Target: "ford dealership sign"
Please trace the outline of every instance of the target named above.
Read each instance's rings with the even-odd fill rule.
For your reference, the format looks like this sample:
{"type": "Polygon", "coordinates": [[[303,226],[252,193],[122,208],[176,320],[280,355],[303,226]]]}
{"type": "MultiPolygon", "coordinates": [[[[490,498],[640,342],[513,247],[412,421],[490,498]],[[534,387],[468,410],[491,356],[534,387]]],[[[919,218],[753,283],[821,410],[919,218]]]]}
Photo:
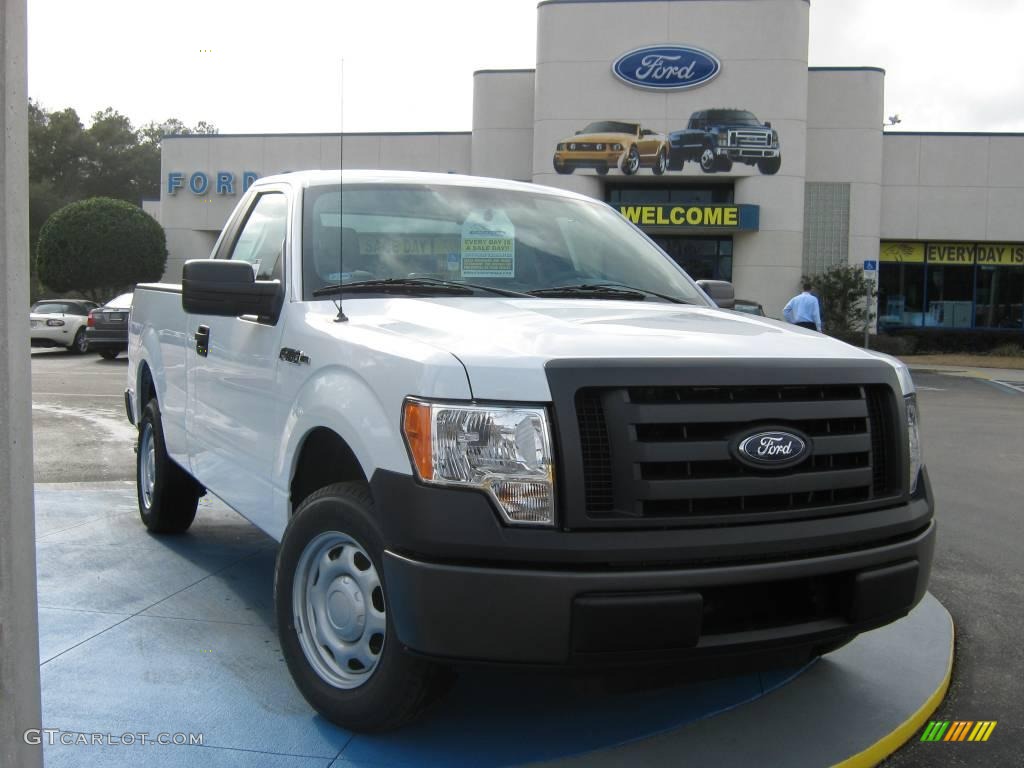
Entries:
{"type": "Polygon", "coordinates": [[[658,90],[680,90],[700,86],[712,80],[720,71],[722,63],[712,54],[697,48],[671,45],[643,47],[626,53],[613,62],[612,71],[620,80],[637,87],[658,90]]]}

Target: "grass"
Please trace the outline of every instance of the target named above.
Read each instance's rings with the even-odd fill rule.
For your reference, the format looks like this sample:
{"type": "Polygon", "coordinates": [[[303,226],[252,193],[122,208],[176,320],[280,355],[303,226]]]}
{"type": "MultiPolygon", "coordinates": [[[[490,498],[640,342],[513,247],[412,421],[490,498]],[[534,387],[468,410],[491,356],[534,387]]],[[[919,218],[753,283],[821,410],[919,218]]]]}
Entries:
{"type": "Polygon", "coordinates": [[[1024,356],[986,355],[952,354],[929,354],[925,355],[900,355],[900,359],[906,363],[919,365],[924,364],[958,366],[977,368],[996,368],[1020,370],[1024,370],[1024,356]]]}

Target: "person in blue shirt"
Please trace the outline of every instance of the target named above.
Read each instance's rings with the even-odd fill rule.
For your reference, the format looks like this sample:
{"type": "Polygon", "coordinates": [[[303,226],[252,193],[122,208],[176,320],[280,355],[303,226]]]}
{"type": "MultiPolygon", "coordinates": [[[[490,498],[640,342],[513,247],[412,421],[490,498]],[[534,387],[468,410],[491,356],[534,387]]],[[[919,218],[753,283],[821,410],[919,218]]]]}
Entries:
{"type": "Polygon", "coordinates": [[[822,324],[818,299],[811,292],[812,284],[806,280],[803,284],[803,292],[790,300],[782,311],[786,321],[808,329],[822,331],[822,324]]]}

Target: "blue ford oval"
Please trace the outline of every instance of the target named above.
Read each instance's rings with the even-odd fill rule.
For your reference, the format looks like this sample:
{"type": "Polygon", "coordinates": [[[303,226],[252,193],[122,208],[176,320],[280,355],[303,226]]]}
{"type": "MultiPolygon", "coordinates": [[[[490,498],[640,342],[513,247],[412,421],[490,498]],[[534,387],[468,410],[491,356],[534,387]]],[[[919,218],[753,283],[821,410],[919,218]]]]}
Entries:
{"type": "Polygon", "coordinates": [[[657,90],[681,90],[703,85],[715,77],[721,69],[721,62],[712,54],[697,48],[672,45],[661,45],[636,49],[623,54],[613,63],[612,70],[616,77],[633,86],[657,90]]]}

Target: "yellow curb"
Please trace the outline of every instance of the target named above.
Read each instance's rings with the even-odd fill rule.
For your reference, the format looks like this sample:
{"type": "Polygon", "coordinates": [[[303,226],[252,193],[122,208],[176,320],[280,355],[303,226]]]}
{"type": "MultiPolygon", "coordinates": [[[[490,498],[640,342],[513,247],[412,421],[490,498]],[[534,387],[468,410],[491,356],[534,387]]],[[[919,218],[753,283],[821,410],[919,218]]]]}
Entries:
{"type": "Polygon", "coordinates": [[[833,768],[870,768],[877,765],[911,739],[938,707],[944,698],[950,685],[954,655],[955,629],[951,621],[950,649],[946,672],[940,685],[915,713],[889,734],[859,753],[833,766],[833,768]]]}

